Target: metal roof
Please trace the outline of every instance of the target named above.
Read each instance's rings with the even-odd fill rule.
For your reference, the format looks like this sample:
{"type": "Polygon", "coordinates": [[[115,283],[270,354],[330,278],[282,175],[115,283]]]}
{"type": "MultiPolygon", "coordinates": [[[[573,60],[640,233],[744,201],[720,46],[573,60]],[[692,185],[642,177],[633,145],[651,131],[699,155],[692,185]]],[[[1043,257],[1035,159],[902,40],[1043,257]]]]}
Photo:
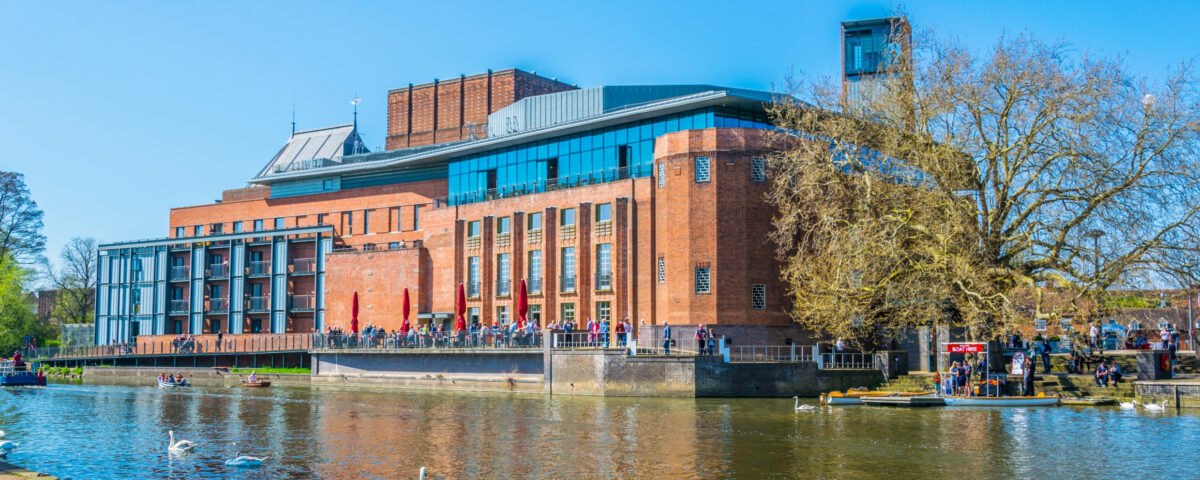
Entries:
{"type": "Polygon", "coordinates": [[[510,146],[577,131],[604,127],[702,107],[736,105],[745,107],[758,106],[778,100],[771,92],[715,87],[711,87],[717,89],[647,103],[628,105],[606,112],[507,135],[441,145],[437,147],[386,151],[365,155],[347,156],[338,163],[292,171],[276,171],[265,168],[251,183],[268,185],[275,182],[325,176],[334,174],[385,169],[400,166],[414,166],[447,161],[451,158],[477,152],[510,146]]]}
{"type": "Polygon", "coordinates": [[[356,145],[362,150],[362,143],[353,124],[346,124],[295,132],[270,162],[259,172],[258,176],[268,175],[275,172],[284,172],[302,167],[307,168],[313,165],[323,165],[339,163],[344,155],[352,152],[356,145]]]}
{"type": "Polygon", "coordinates": [[[169,237],[153,239],[139,240],[101,244],[97,247],[100,252],[111,250],[190,243],[197,243],[232,240],[259,237],[267,237],[322,233],[333,233],[333,227],[328,225],[315,226],[233,233],[191,237],[169,237]]]}

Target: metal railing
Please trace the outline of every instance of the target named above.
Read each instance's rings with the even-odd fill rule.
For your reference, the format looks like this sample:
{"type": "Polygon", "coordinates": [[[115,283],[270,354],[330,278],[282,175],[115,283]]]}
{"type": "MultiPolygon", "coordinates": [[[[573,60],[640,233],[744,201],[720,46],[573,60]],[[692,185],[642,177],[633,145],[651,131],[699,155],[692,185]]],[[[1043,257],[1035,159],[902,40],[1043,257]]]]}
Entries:
{"type": "Polygon", "coordinates": [[[613,286],[613,275],[611,272],[595,273],[595,290],[612,290],[613,286]]]}
{"type": "Polygon", "coordinates": [[[191,274],[190,266],[171,266],[169,273],[169,281],[185,281],[189,279],[191,274]]]}
{"type": "Polygon", "coordinates": [[[271,261],[252,261],[248,263],[247,274],[249,276],[261,276],[270,275],[271,271],[271,261]]]}
{"type": "Polygon", "coordinates": [[[785,363],[814,362],[813,353],[815,346],[802,346],[794,345],[774,345],[770,346],[754,345],[734,345],[725,347],[728,352],[728,361],[732,363],[752,363],[775,362],[785,363]]]}
{"type": "Polygon", "coordinates": [[[818,356],[818,368],[823,370],[838,369],[878,369],[878,363],[876,360],[876,354],[870,353],[823,353],[818,356]]]}
{"type": "Polygon", "coordinates": [[[560,276],[559,283],[559,287],[561,292],[574,292],[576,289],[576,277],[573,275],[569,276],[560,276]]]}
{"type": "Polygon", "coordinates": [[[606,331],[595,332],[581,331],[574,331],[570,332],[556,332],[552,334],[552,340],[551,348],[558,349],[614,348],[621,348],[626,346],[630,343],[624,334],[620,335],[616,335],[606,331]]]}
{"type": "Polygon", "coordinates": [[[315,310],[315,295],[309,294],[295,294],[288,296],[288,308],[291,310],[315,310]]]}
{"type": "Polygon", "coordinates": [[[483,328],[458,331],[459,332],[411,329],[404,335],[400,331],[351,334],[344,333],[314,334],[314,349],[355,350],[402,349],[534,349],[542,347],[542,336],[540,330],[516,329],[512,330],[483,328]]]}
{"type": "Polygon", "coordinates": [[[217,335],[187,335],[173,336],[165,335],[137,337],[133,342],[99,346],[53,347],[28,350],[27,356],[32,360],[47,360],[81,358],[193,354],[247,353],[265,353],[287,351],[306,351],[313,348],[313,334],[262,334],[226,335],[218,342],[217,335]]]}
{"type": "Polygon", "coordinates": [[[229,298],[212,298],[207,301],[207,307],[205,311],[209,313],[224,313],[229,311],[229,298]]]}
{"type": "Polygon", "coordinates": [[[249,297],[246,302],[246,311],[251,312],[264,312],[270,309],[270,296],[258,296],[256,297],[249,297]]]}
{"type": "MultiPolygon", "coordinates": [[[[650,340],[643,343],[644,338],[639,338],[637,348],[638,354],[661,355],[676,355],[693,356],[702,354],[709,355],[716,353],[709,350],[707,340],[701,341],[689,335],[685,338],[680,338],[687,334],[680,332],[672,332],[672,338],[669,346],[666,345],[666,339],[659,337],[658,331],[651,336],[650,340]]],[[[714,350],[716,347],[716,342],[714,342],[714,350]]]]}
{"type": "Polygon", "coordinates": [[[224,278],[229,276],[229,264],[211,264],[206,267],[206,276],[209,278],[224,278]]]}
{"type": "Polygon", "coordinates": [[[169,300],[168,308],[168,312],[172,314],[176,314],[187,313],[189,310],[190,302],[187,300],[174,300],[169,300]]]}
{"type": "Polygon", "coordinates": [[[496,188],[463,193],[443,198],[435,199],[435,203],[457,205],[504,198],[526,195],[607,182],[631,178],[650,176],[653,169],[648,165],[636,165],[626,167],[603,169],[590,172],[544,180],[540,180],[496,188]]]}
{"type": "Polygon", "coordinates": [[[295,258],[290,263],[292,268],[290,273],[296,274],[315,273],[315,258],[295,258]]]}
{"type": "Polygon", "coordinates": [[[510,281],[505,279],[497,279],[496,282],[496,296],[506,296],[510,295],[510,281]]]}

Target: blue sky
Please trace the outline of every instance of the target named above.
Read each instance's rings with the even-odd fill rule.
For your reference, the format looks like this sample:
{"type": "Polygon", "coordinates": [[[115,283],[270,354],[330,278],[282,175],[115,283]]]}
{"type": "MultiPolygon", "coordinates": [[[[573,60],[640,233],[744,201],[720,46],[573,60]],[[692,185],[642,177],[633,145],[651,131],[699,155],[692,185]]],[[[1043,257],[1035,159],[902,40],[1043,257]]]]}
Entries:
{"type": "MultiPolygon", "coordinates": [[[[287,140],[293,101],[299,129],[349,122],[355,91],[360,98],[360,129],[370,149],[385,142],[386,91],[403,85],[515,66],[582,86],[613,84],[701,83],[769,90],[791,70],[814,76],[837,75],[840,20],[883,16],[896,4],[888,1],[725,1],[648,2],[643,0],[596,2],[145,2],[3,2],[0,10],[0,170],[21,171],[46,216],[47,254],[53,258],[71,236],[95,236],[103,242],[167,236],[168,208],[213,202],[223,189],[241,187],[287,140]]],[[[1200,16],[1200,2],[952,2],[914,1],[903,5],[916,29],[928,27],[980,50],[994,44],[1001,35],[1028,31],[1045,40],[1067,39],[1080,51],[1125,56],[1133,71],[1152,78],[1200,52],[1192,20],[1200,16]]]]}

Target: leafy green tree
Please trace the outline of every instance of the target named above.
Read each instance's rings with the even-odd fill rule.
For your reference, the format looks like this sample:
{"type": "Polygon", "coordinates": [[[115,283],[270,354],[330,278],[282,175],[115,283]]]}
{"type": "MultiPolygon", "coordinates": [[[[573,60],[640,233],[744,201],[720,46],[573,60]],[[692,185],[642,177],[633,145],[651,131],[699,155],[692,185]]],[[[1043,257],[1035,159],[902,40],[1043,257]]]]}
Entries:
{"type": "Polygon", "coordinates": [[[9,258],[8,261],[0,261],[0,355],[7,356],[17,349],[23,346],[26,335],[37,336],[41,344],[57,336],[57,332],[50,326],[38,320],[28,299],[27,287],[33,277],[33,272],[9,258]]]}

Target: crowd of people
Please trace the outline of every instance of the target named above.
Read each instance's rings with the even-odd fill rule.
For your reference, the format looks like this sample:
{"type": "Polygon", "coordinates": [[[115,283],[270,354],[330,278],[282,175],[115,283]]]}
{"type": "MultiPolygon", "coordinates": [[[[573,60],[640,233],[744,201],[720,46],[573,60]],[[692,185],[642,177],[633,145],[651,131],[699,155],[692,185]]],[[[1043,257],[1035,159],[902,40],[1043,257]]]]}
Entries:
{"type": "Polygon", "coordinates": [[[157,380],[161,383],[170,383],[179,385],[187,383],[184,377],[181,373],[177,373],[173,376],[164,372],[159,375],[157,380]]]}

